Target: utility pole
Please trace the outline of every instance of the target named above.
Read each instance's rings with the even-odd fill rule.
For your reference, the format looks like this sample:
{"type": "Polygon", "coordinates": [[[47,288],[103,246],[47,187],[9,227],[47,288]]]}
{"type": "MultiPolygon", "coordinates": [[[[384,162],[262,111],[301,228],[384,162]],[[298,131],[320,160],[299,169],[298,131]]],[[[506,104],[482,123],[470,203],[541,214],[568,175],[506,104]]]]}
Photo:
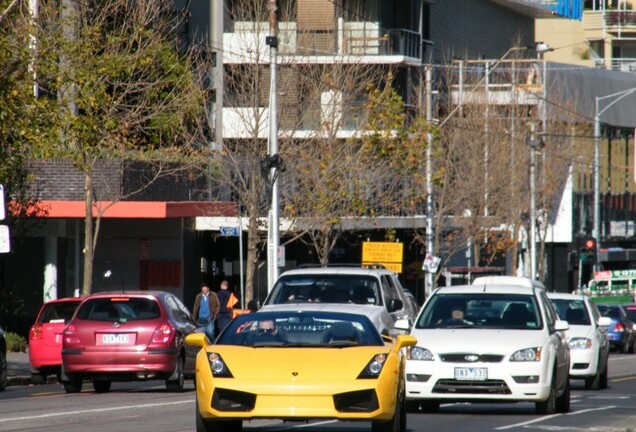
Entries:
{"type": "Polygon", "coordinates": [[[532,280],[536,279],[537,262],[536,245],[536,237],[537,233],[536,224],[536,156],[537,140],[536,133],[536,124],[531,124],[531,135],[529,140],[530,152],[530,196],[530,233],[529,237],[530,257],[530,277],[532,280]]]}
{"type": "MultiPolygon", "coordinates": [[[[270,80],[269,115],[269,161],[277,160],[278,153],[277,78],[277,49],[278,45],[277,32],[277,20],[276,16],[277,8],[277,4],[276,0],[268,0],[269,34],[266,38],[266,43],[270,48],[270,80]]],[[[269,176],[272,190],[271,194],[271,206],[269,214],[267,258],[268,258],[268,292],[272,289],[274,284],[278,277],[279,221],[279,193],[277,175],[278,165],[271,163],[269,169],[269,176]]]]}

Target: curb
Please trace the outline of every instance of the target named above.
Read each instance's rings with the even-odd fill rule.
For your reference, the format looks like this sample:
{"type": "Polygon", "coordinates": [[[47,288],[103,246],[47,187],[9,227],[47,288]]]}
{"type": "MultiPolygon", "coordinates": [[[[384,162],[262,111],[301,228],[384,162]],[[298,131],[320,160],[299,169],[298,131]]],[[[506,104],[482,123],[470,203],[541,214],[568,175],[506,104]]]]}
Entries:
{"type": "Polygon", "coordinates": [[[8,377],[8,386],[21,386],[30,385],[31,383],[31,379],[30,377],[22,376],[15,376],[11,377],[12,376],[8,377]]]}

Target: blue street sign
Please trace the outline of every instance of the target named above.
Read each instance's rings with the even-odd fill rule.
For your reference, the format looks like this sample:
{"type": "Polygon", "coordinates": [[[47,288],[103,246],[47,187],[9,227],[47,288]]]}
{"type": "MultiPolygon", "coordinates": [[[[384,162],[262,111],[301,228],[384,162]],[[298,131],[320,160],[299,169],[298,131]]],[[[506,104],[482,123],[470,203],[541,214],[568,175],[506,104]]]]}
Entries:
{"type": "Polygon", "coordinates": [[[220,227],[220,235],[223,236],[239,236],[239,231],[237,227],[220,227]]]}

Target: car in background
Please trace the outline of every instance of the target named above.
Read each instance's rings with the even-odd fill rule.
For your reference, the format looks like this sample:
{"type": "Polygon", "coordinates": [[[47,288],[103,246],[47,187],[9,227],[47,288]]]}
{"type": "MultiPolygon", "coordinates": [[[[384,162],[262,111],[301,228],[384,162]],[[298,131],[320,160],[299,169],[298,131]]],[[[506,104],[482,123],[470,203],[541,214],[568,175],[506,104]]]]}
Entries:
{"type": "Polygon", "coordinates": [[[626,304],[623,306],[625,310],[625,311],[630,319],[631,320],[636,323],[636,304],[626,304]]]}
{"type": "Polygon", "coordinates": [[[49,375],[53,374],[59,376],[62,359],[61,355],[63,330],[71,319],[82,299],[78,297],[68,297],[45,302],[40,309],[35,321],[29,332],[29,358],[31,374],[31,383],[36,384],[45,384],[49,375]]]}
{"type": "Polygon", "coordinates": [[[4,331],[0,327],[0,391],[4,391],[8,385],[8,379],[7,350],[7,346],[4,331]]]}
{"type": "Polygon", "coordinates": [[[546,414],[569,412],[570,402],[570,351],[565,334],[569,324],[559,319],[544,289],[530,284],[506,284],[501,281],[497,283],[442,287],[434,291],[424,304],[410,333],[419,342],[410,349],[406,364],[406,387],[407,407],[409,411],[437,411],[441,403],[466,402],[534,402],[537,413],[546,414]]]}
{"type": "Polygon", "coordinates": [[[67,393],[80,392],[84,380],[92,380],[95,392],[109,392],[112,381],[164,380],[168,391],[182,391],[184,387],[184,377],[194,375],[194,360],[197,350],[184,344],[185,337],[198,329],[189,311],[175,295],[160,291],[128,291],[99,293],[88,296],[83,300],[63,333],[61,380],[67,393]]]}
{"type": "Polygon", "coordinates": [[[570,378],[577,379],[585,379],[585,389],[603,389],[607,387],[608,377],[609,342],[607,330],[611,323],[611,319],[601,315],[595,303],[591,301],[589,296],[581,294],[557,293],[547,293],[548,297],[552,302],[560,319],[568,322],[570,328],[567,332],[570,351],[570,378]]]}
{"type": "Polygon", "coordinates": [[[631,320],[623,306],[618,304],[596,304],[602,316],[609,317],[612,321],[608,329],[608,335],[610,342],[610,346],[623,353],[634,353],[636,350],[636,330],[634,327],[634,321],[631,320]]]}
{"type": "Polygon", "coordinates": [[[349,305],[351,313],[364,313],[370,317],[382,335],[394,335],[398,333],[393,326],[398,319],[407,319],[411,324],[414,320],[417,312],[410,306],[408,298],[395,273],[383,267],[357,267],[337,265],[328,267],[307,267],[287,271],[281,274],[262,305],[268,309],[275,305],[308,303],[324,305],[320,309],[325,309],[325,305],[349,305]]]}
{"type": "Polygon", "coordinates": [[[212,344],[203,334],[191,334],[186,339],[186,343],[200,349],[197,359],[196,388],[196,432],[222,431],[227,432],[241,431],[243,420],[262,419],[281,419],[291,421],[306,421],[310,419],[357,421],[371,421],[374,432],[404,432],[406,428],[404,377],[404,348],[415,345],[415,338],[402,334],[394,338],[382,337],[366,315],[310,309],[310,305],[298,305],[301,309],[260,311],[237,316],[212,344]]]}

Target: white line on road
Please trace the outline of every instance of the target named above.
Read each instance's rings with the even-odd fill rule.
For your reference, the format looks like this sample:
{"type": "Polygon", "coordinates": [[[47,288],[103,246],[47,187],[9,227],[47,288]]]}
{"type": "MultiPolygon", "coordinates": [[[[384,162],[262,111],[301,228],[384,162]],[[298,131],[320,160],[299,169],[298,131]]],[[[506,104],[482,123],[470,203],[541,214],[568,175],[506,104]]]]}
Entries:
{"type": "Polygon", "coordinates": [[[189,400],[170,402],[146,404],[128,406],[104,408],[85,410],[68,411],[37,415],[32,415],[20,417],[6,418],[0,419],[0,423],[3,423],[15,421],[29,420],[72,415],[96,413],[123,410],[167,406],[183,404],[190,404],[194,403],[194,399],[189,400]]]}
{"type": "Polygon", "coordinates": [[[518,427],[522,427],[531,424],[541,422],[546,420],[564,415],[568,415],[569,416],[582,414],[595,411],[600,411],[612,409],[617,408],[614,406],[604,406],[606,407],[601,407],[571,412],[566,414],[557,414],[545,416],[532,420],[525,422],[504,426],[495,429],[498,430],[504,430],[518,427]]]}

